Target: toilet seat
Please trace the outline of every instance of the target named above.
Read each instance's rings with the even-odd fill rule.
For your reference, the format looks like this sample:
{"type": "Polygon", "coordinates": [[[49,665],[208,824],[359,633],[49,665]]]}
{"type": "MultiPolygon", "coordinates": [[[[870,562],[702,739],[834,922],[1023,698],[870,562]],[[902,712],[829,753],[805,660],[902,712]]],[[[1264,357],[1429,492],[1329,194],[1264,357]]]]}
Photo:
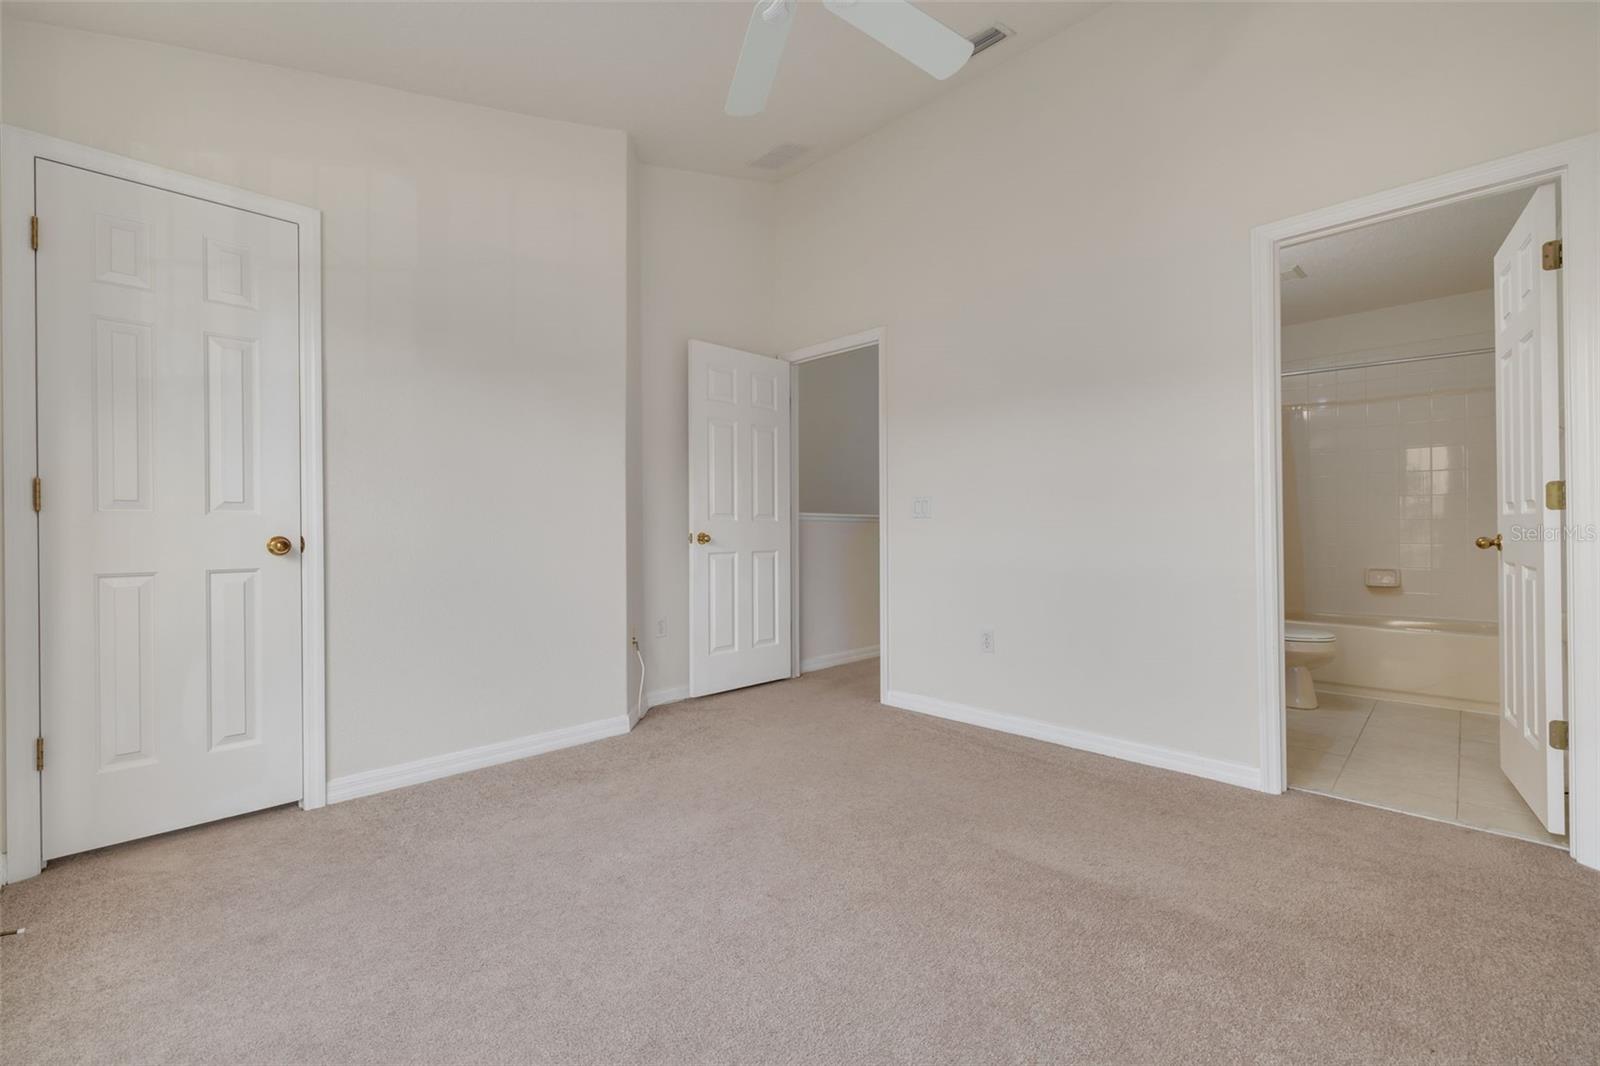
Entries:
{"type": "Polygon", "coordinates": [[[1302,623],[1284,620],[1285,698],[1288,707],[1299,709],[1316,709],[1319,705],[1311,670],[1334,662],[1337,655],[1336,632],[1302,623]]]}

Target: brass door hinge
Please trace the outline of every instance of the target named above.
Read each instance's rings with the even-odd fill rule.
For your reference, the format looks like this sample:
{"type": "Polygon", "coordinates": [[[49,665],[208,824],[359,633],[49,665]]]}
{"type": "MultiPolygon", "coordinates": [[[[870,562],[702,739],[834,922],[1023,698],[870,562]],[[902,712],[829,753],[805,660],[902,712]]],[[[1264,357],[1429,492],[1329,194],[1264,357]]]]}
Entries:
{"type": "Polygon", "coordinates": [[[1557,750],[1568,750],[1568,722],[1564,720],[1555,720],[1548,723],[1548,738],[1550,747],[1557,750]]]}
{"type": "Polygon", "coordinates": [[[1566,485],[1564,480],[1553,480],[1548,482],[1545,487],[1545,508],[1551,510],[1566,510],[1566,485]]]}
{"type": "Polygon", "coordinates": [[[39,219],[36,215],[30,217],[30,243],[32,250],[37,251],[39,248],[39,219]]]}
{"type": "Polygon", "coordinates": [[[43,737],[36,738],[35,751],[35,765],[36,771],[42,772],[45,765],[45,742],[43,737]]]}
{"type": "Polygon", "coordinates": [[[1544,270],[1557,270],[1563,267],[1563,242],[1559,239],[1545,242],[1542,246],[1542,266],[1544,270]]]}
{"type": "Polygon", "coordinates": [[[42,512],[42,479],[38,477],[34,477],[32,483],[32,502],[33,510],[37,513],[42,512]]]}

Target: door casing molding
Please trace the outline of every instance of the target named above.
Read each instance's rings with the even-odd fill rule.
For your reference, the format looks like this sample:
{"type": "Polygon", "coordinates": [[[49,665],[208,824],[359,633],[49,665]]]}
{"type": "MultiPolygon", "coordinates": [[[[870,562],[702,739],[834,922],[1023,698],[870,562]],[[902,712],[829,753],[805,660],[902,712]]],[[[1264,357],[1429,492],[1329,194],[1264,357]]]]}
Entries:
{"type": "MultiPolygon", "coordinates": [[[[888,491],[885,404],[886,394],[887,328],[879,327],[788,352],[782,356],[790,366],[877,345],[878,416],[879,582],[879,622],[880,702],[885,702],[889,688],[889,621],[890,517],[888,509],[888,491]]],[[[791,534],[793,543],[791,577],[792,677],[798,677],[802,671],[800,644],[801,609],[799,600],[800,580],[799,542],[800,530],[799,495],[799,399],[791,377],[791,534]]]]}
{"type": "MultiPolygon", "coordinates": [[[[35,159],[44,159],[286,221],[297,227],[299,260],[300,430],[301,529],[306,544],[301,558],[302,648],[302,809],[315,809],[326,804],[325,589],[322,435],[321,211],[227,186],[11,126],[0,127],[0,366],[3,389],[3,425],[0,429],[0,512],[4,519],[4,635],[6,880],[15,881],[36,875],[43,868],[40,776],[34,765],[34,739],[49,735],[42,714],[39,671],[38,524],[32,508],[31,483],[37,469],[35,342],[36,335],[35,270],[27,233],[35,202],[35,159]]],[[[48,220],[42,220],[41,241],[49,241],[48,220]]]]}
{"type": "MultiPolygon", "coordinates": [[[[1566,423],[1562,460],[1568,491],[1567,527],[1576,530],[1600,530],[1600,261],[1600,134],[1591,134],[1254,228],[1251,233],[1256,479],[1257,661],[1261,791],[1277,794],[1286,790],[1286,728],[1283,698],[1283,587],[1281,473],[1279,250],[1285,247],[1450,203],[1546,183],[1557,183],[1565,264],[1561,284],[1562,400],[1566,423]]],[[[1600,869],[1600,540],[1564,537],[1568,748],[1569,845],[1572,858],[1587,866],[1600,869]]]]}

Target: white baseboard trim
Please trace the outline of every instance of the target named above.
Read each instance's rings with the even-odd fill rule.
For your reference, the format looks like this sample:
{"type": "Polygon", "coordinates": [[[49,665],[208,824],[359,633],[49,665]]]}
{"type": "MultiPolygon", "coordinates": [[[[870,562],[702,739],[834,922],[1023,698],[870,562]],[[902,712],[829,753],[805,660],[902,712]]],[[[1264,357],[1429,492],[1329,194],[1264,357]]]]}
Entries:
{"type": "Polygon", "coordinates": [[[1261,789],[1261,774],[1259,768],[1181,751],[1050,724],[1034,719],[1001,713],[911,693],[890,691],[885,694],[884,703],[893,707],[1060,745],[1154,767],[1171,770],[1256,790],[1261,789]]]}
{"type": "Polygon", "coordinates": [[[647,709],[666,704],[677,702],[689,698],[688,685],[680,685],[646,692],[645,700],[647,709]]]}
{"type": "Polygon", "coordinates": [[[627,733],[630,727],[626,714],[388,767],[338,777],[328,782],[327,802],[331,804],[371,795],[627,733]]]}
{"type": "Polygon", "coordinates": [[[801,674],[877,657],[880,649],[877,644],[872,646],[854,649],[801,659],[801,674]]]}
{"type": "Polygon", "coordinates": [[[9,883],[6,874],[6,856],[4,852],[0,852],[0,886],[9,883]]]}

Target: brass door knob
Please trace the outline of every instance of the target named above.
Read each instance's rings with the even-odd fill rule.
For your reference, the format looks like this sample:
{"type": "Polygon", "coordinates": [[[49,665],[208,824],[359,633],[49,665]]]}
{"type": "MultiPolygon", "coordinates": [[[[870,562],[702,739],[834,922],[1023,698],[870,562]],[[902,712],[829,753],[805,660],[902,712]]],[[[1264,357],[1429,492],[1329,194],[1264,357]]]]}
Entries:
{"type": "Polygon", "coordinates": [[[695,539],[697,543],[702,545],[709,544],[712,538],[707,532],[700,532],[696,534],[695,539]]]}
{"type": "Polygon", "coordinates": [[[1502,550],[1502,535],[1497,533],[1492,539],[1488,537],[1480,536],[1475,539],[1474,543],[1477,548],[1486,550],[1492,548],[1498,551],[1502,550]]]}
{"type": "Polygon", "coordinates": [[[269,553],[275,556],[285,556],[292,550],[292,542],[285,536],[273,536],[266,542],[266,548],[269,553]]]}

